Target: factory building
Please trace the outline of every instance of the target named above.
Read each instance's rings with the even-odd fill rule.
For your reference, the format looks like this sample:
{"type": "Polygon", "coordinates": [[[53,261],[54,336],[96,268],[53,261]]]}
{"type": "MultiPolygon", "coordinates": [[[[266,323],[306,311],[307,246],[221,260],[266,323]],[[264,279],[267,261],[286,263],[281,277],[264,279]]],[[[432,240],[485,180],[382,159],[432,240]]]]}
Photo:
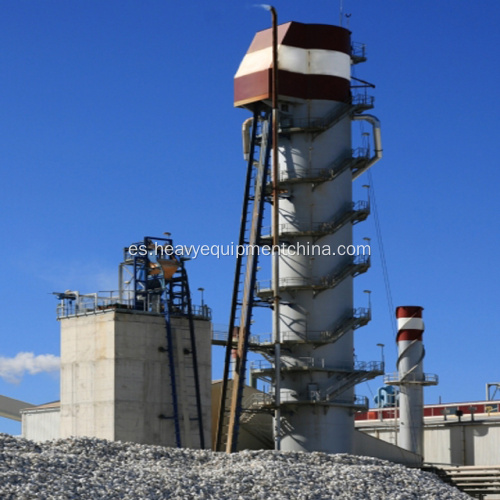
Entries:
{"type": "MultiPolygon", "coordinates": [[[[500,401],[480,401],[427,405],[423,406],[423,460],[425,464],[468,466],[487,466],[500,464],[500,401]]],[[[392,444],[401,445],[400,424],[400,410],[398,406],[393,408],[378,408],[356,414],[356,429],[373,437],[392,444]]]]}
{"type": "Polygon", "coordinates": [[[60,439],[60,402],[57,401],[32,407],[25,406],[20,411],[20,415],[22,423],[22,437],[37,442],[60,439]]]}

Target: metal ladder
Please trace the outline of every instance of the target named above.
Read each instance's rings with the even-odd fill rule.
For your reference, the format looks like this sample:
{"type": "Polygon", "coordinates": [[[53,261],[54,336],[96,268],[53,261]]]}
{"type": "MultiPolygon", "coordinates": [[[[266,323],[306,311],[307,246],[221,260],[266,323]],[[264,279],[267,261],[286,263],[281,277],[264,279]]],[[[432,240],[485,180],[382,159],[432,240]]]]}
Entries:
{"type": "MultiPolygon", "coordinates": [[[[215,451],[221,451],[226,434],[226,451],[231,452],[236,451],[241,411],[241,404],[245,378],[248,343],[254,298],[258,256],[251,252],[247,255],[240,251],[237,255],[230,316],[218,419],[216,430],[215,451]],[[233,337],[235,330],[238,334],[232,389],[228,391],[230,375],[231,357],[234,348],[233,337]],[[225,424],[227,411],[229,411],[229,424],[225,424]]],[[[253,115],[250,150],[249,154],[238,244],[240,250],[246,245],[258,245],[260,241],[266,191],[266,185],[268,181],[271,144],[271,136],[270,113],[256,108],[253,115]]]]}

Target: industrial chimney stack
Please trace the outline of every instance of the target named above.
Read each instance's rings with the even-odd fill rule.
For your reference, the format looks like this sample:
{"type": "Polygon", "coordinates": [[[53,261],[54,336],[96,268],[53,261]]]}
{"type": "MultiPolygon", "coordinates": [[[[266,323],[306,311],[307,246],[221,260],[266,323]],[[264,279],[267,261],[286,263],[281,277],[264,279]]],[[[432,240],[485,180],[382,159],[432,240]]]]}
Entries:
{"type": "Polygon", "coordinates": [[[423,456],[423,386],[438,384],[437,375],[423,373],[423,360],[425,352],[422,342],[424,327],[422,316],[423,308],[418,306],[402,306],[396,308],[396,314],[398,326],[398,331],[396,340],[398,345],[398,358],[397,363],[398,373],[386,376],[385,383],[389,385],[397,385],[400,389],[399,403],[400,427],[400,446],[403,448],[423,456]]]}

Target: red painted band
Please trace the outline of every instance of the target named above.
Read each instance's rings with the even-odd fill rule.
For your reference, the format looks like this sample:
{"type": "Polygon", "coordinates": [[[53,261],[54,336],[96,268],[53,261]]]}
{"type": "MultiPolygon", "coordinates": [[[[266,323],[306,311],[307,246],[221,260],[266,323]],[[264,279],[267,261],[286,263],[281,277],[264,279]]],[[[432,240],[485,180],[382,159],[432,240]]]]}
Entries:
{"type": "Polygon", "coordinates": [[[396,308],[396,316],[398,319],[401,318],[422,318],[422,315],[423,307],[417,306],[400,306],[396,308]]]}
{"type": "MultiPolygon", "coordinates": [[[[350,35],[350,31],[342,27],[320,24],[306,24],[295,22],[291,22],[278,26],[278,44],[307,49],[318,49],[339,51],[351,55],[350,35]]],[[[247,53],[258,51],[272,46],[272,29],[267,29],[257,33],[254,38],[247,53]]]]}
{"type": "Polygon", "coordinates": [[[400,330],[397,335],[396,341],[398,342],[401,341],[405,341],[422,340],[423,330],[400,330]]]}
{"type": "MultiPolygon", "coordinates": [[[[340,77],[327,75],[310,75],[279,70],[279,93],[280,97],[290,97],[304,99],[317,99],[344,102],[349,102],[350,96],[350,82],[346,79],[340,77]]],[[[234,79],[234,100],[235,106],[240,106],[248,103],[260,101],[266,99],[270,99],[271,93],[271,69],[253,73],[239,77],[234,79]]]]}

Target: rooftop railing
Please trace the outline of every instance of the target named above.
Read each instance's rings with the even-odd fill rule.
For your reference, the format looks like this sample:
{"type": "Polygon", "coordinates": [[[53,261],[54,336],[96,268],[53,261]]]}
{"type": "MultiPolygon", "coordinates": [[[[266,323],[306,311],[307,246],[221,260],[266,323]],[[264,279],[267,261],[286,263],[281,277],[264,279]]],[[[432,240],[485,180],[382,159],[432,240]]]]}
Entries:
{"type": "MultiPolygon", "coordinates": [[[[146,293],[135,298],[131,290],[121,294],[117,291],[105,291],[89,294],[82,294],[77,291],[67,291],[62,293],[54,293],[61,300],[56,309],[57,319],[65,318],[73,316],[78,316],[95,314],[110,310],[118,310],[139,312],[157,314],[163,314],[164,310],[164,306],[158,293],[146,293]]],[[[206,305],[194,305],[191,308],[192,314],[195,319],[211,320],[212,310],[206,305]]]]}

